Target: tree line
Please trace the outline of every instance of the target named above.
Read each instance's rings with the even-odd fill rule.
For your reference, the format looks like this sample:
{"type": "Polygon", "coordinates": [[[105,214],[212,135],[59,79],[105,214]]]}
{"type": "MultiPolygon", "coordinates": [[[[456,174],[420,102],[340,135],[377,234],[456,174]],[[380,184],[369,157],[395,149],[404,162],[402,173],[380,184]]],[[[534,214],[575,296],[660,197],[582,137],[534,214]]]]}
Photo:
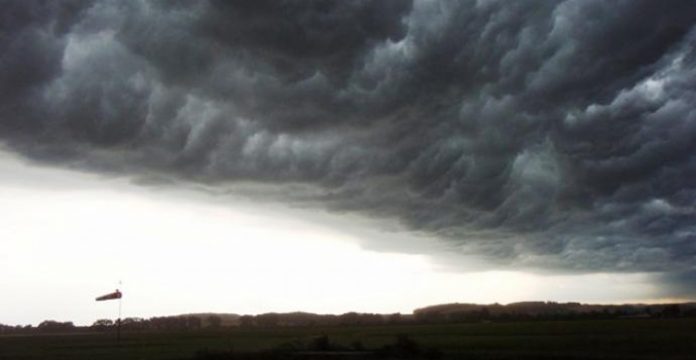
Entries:
{"type": "Polygon", "coordinates": [[[76,326],[71,322],[63,322],[48,320],[41,322],[38,326],[22,325],[13,326],[0,324],[0,334],[35,333],[53,333],[82,331],[89,332],[111,331],[117,326],[126,331],[189,331],[227,327],[256,328],[282,327],[339,326],[362,326],[400,324],[422,324],[494,321],[498,322],[515,321],[603,319],[630,318],[663,318],[696,317],[696,303],[644,305],[589,305],[574,303],[537,302],[525,302],[505,305],[450,304],[438,305],[415,310],[412,314],[382,314],[350,312],[339,315],[331,315],[300,312],[286,313],[268,313],[256,315],[214,314],[205,314],[155,317],[147,318],[131,317],[120,320],[99,319],[90,326],[76,326]]]}

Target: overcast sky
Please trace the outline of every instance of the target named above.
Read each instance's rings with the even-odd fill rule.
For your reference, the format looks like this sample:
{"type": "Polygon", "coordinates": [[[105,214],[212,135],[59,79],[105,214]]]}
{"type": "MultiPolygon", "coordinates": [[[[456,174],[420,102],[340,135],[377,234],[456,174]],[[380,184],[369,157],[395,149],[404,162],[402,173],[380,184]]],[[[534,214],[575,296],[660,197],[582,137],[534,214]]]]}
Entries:
{"type": "Polygon", "coordinates": [[[48,317],[86,322],[109,315],[91,298],[122,283],[133,316],[199,311],[252,312],[302,310],[323,312],[362,311],[404,311],[433,302],[503,302],[538,299],[614,302],[696,298],[696,274],[696,1],[236,1],[132,1],[3,1],[0,22],[0,271],[1,308],[0,322],[36,322],[48,317]]]}

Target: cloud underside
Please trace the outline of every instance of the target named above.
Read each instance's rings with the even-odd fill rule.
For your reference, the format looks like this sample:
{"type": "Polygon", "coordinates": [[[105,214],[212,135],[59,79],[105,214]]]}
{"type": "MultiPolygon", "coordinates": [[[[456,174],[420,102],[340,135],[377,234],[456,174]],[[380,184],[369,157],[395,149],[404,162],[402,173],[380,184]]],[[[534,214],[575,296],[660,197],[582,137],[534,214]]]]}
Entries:
{"type": "Polygon", "coordinates": [[[405,227],[432,235],[458,252],[480,255],[499,265],[555,270],[663,272],[675,293],[695,293],[688,276],[696,271],[696,65],[696,4],[692,2],[620,1],[413,1],[210,1],[199,2],[19,1],[5,3],[0,28],[0,139],[11,150],[44,163],[145,179],[194,181],[221,188],[243,183],[257,184],[281,200],[402,222],[405,227]]]}

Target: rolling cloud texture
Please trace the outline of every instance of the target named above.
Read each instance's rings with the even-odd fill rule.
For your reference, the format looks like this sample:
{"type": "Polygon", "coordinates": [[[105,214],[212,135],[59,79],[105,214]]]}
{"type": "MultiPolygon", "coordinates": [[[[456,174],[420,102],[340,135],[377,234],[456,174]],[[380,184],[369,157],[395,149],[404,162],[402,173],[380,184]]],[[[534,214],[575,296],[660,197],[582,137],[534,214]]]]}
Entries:
{"type": "Polygon", "coordinates": [[[0,140],[10,150],[43,163],[135,177],[192,181],[220,187],[249,182],[277,192],[280,200],[400,221],[407,228],[436,236],[456,251],[475,253],[501,265],[563,271],[660,272],[665,287],[674,295],[696,295],[696,81],[696,2],[690,1],[353,1],[28,1],[2,1],[0,28],[0,140]]]}

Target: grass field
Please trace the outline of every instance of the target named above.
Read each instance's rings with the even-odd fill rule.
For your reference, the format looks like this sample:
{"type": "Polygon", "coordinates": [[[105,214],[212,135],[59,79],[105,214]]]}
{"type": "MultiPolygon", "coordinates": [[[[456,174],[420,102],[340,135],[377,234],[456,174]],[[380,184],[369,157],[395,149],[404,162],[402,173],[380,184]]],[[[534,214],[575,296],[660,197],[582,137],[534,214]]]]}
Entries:
{"type": "Polygon", "coordinates": [[[348,346],[359,340],[366,348],[374,348],[393,342],[397,334],[406,334],[422,346],[433,347],[442,351],[445,358],[488,359],[696,359],[696,319],[628,319],[618,320],[565,321],[434,325],[394,325],[357,327],[244,329],[232,328],[210,331],[166,333],[158,332],[131,332],[122,334],[121,346],[116,346],[114,333],[93,333],[52,335],[0,336],[0,360],[43,359],[85,360],[104,359],[192,359],[198,350],[231,351],[241,353],[265,351],[288,343],[306,343],[321,335],[327,335],[332,343],[348,346]]]}

